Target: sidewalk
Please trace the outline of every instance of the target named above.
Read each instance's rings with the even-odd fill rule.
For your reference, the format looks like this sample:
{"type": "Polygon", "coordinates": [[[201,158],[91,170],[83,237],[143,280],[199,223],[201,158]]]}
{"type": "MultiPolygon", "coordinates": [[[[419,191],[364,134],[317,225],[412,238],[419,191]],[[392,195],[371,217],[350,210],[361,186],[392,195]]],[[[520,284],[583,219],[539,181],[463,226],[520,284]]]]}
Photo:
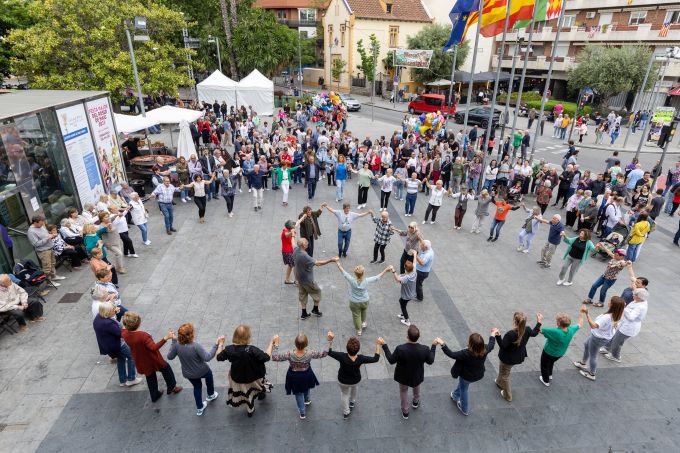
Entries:
{"type": "MultiPolygon", "coordinates": [[[[599,145],[583,143],[576,143],[576,148],[599,149],[606,149],[614,151],[629,153],[637,153],[637,144],[633,147],[626,147],[626,148],[614,146],[610,146],[606,144],[599,145]]],[[[661,154],[664,150],[655,145],[643,145],[640,151],[641,154],[661,154]]],[[[672,142],[668,148],[666,155],[680,155],[680,148],[674,147],[672,142]]],[[[562,144],[569,145],[565,140],[562,144]]]]}

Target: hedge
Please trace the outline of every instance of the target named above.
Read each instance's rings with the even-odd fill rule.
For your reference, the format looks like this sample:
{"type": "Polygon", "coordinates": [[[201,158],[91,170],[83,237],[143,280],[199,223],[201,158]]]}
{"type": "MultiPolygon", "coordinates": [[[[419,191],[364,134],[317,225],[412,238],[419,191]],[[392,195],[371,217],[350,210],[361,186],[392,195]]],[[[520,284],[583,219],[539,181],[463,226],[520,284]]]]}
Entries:
{"type": "MultiPolygon", "coordinates": [[[[557,104],[561,104],[564,108],[563,113],[566,113],[573,117],[575,113],[576,109],[576,103],[572,102],[556,100],[548,100],[545,104],[545,112],[552,112],[557,104]]],[[[540,98],[539,100],[526,102],[526,103],[529,108],[533,107],[539,112],[541,104],[540,98]]],[[[587,105],[580,110],[579,115],[589,115],[592,111],[591,106],[587,105]]]]}

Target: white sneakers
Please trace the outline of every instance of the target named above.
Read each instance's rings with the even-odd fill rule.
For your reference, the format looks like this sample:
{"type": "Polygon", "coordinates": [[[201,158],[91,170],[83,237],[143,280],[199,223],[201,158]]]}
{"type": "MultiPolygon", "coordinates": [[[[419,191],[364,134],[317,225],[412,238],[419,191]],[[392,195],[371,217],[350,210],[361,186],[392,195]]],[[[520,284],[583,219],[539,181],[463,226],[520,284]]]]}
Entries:
{"type": "Polygon", "coordinates": [[[573,285],[573,283],[568,281],[566,281],[561,284],[564,286],[569,286],[573,285]]]}
{"type": "Polygon", "coordinates": [[[151,241],[149,240],[145,241],[144,244],[148,246],[151,245],[151,241]]]}
{"type": "Polygon", "coordinates": [[[422,224],[426,224],[427,221],[424,220],[423,219],[422,224]]]}
{"type": "Polygon", "coordinates": [[[521,252],[523,251],[523,247],[521,246],[520,246],[516,248],[517,252],[521,252]]]}
{"type": "Polygon", "coordinates": [[[524,254],[528,254],[529,253],[529,249],[524,249],[523,252],[524,254]]]}
{"type": "Polygon", "coordinates": [[[136,377],[134,380],[125,382],[125,384],[124,385],[129,387],[137,385],[142,382],[142,378],[140,377],[136,377]]]}
{"type": "Polygon", "coordinates": [[[50,280],[62,280],[66,279],[66,277],[57,275],[56,275],[50,280]]]}
{"type": "Polygon", "coordinates": [[[565,281],[561,279],[556,282],[556,283],[558,286],[563,284],[564,282],[565,281]]]}

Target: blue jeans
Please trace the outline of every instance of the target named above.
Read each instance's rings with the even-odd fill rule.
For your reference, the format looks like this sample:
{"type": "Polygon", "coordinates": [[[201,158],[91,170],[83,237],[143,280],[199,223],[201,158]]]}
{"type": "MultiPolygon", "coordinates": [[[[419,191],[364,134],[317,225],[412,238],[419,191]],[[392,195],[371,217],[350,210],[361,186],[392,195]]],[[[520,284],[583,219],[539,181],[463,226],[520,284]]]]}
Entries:
{"type": "Polygon", "coordinates": [[[197,409],[201,409],[203,407],[202,390],[202,379],[205,379],[206,383],[208,397],[215,394],[213,376],[211,369],[207,373],[200,378],[194,379],[189,379],[193,387],[193,391],[196,405],[197,409]]]}
{"type": "Polygon", "coordinates": [[[593,299],[598,288],[601,287],[600,291],[599,302],[604,303],[606,298],[606,294],[609,288],[614,285],[617,279],[607,279],[603,277],[605,276],[600,276],[592,285],[588,294],[588,298],[592,300],[593,299]]]}
{"type": "Polygon", "coordinates": [[[495,179],[487,179],[484,181],[483,188],[484,189],[485,189],[490,192],[492,188],[495,183],[495,179]]]}
{"type": "Polygon", "coordinates": [[[294,394],[299,412],[301,415],[305,415],[305,407],[304,402],[309,400],[309,395],[310,391],[308,390],[303,393],[296,393],[294,394]]]}
{"type": "Polygon", "coordinates": [[[343,191],[345,180],[342,180],[336,179],[336,198],[340,200],[342,200],[344,195],[343,191]]]}
{"type": "Polygon", "coordinates": [[[117,366],[119,378],[119,382],[122,384],[128,381],[132,381],[136,378],[135,369],[135,364],[131,354],[128,344],[122,344],[121,347],[120,352],[117,357],[117,366]]]}
{"type": "Polygon", "coordinates": [[[408,214],[413,214],[417,198],[417,193],[408,193],[406,194],[405,213],[408,214]]]}
{"type": "Polygon", "coordinates": [[[492,221],[490,230],[489,237],[493,237],[495,233],[495,239],[499,238],[500,232],[505,222],[504,220],[498,220],[494,218],[492,221]]]}
{"type": "Polygon", "coordinates": [[[626,255],[625,259],[631,261],[631,262],[635,262],[638,252],[639,248],[641,244],[628,244],[627,252],[626,255]]]}
{"type": "Polygon", "coordinates": [[[396,181],[395,184],[395,199],[399,199],[403,198],[404,190],[404,182],[402,181],[396,181]]]}
{"type": "Polygon", "coordinates": [[[454,390],[453,395],[454,399],[460,401],[461,409],[462,407],[463,412],[468,413],[468,390],[470,383],[461,377],[459,376],[458,385],[454,390]]]}
{"type": "Polygon", "coordinates": [[[348,250],[350,243],[352,233],[351,230],[345,231],[338,230],[338,249],[339,255],[346,254],[348,250]]]}
{"type": "Polygon", "coordinates": [[[148,228],[146,223],[138,225],[137,225],[141,232],[142,237],[142,241],[145,242],[148,240],[148,228]]]}
{"type": "Polygon", "coordinates": [[[173,226],[173,207],[171,203],[159,203],[160,209],[164,217],[164,220],[166,231],[169,231],[173,226]]]}
{"type": "Polygon", "coordinates": [[[310,200],[313,199],[315,193],[317,182],[316,178],[313,180],[309,179],[307,185],[308,193],[308,197],[310,200]]]}
{"type": "Polygon", "coordinates": [[[467,180],[468,189],[471,190],[477,191],[477,188],[479,180],[479,176],[475,177],[476,178],[469,177],[467,180]]]}

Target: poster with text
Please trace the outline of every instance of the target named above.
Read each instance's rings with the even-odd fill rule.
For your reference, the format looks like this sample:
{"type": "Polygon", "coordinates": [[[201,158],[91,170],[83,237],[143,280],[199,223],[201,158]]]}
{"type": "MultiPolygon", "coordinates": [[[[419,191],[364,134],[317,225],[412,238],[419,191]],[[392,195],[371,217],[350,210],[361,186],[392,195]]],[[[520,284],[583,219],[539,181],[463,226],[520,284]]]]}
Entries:
{"type": "Polygon", "coordinates": [[[96,203],[100,195],[105,193],[97,165],[94,144],[89,129],[85,108],[82,104],[76,104],[56,111],[65,146],[77,188],[80,201],[83,206],[87,203],[96,203]]]}
{"type": "Polygon", "coordinates": [[[86,103],[87,112],[90,119],[96,146],[96,152],[99,165],[107,192],[121,183],[126,181],[124,165],[118,145],[113,122],[112,113],[109,105],[108,98],[101,98],[86,103]]]}

